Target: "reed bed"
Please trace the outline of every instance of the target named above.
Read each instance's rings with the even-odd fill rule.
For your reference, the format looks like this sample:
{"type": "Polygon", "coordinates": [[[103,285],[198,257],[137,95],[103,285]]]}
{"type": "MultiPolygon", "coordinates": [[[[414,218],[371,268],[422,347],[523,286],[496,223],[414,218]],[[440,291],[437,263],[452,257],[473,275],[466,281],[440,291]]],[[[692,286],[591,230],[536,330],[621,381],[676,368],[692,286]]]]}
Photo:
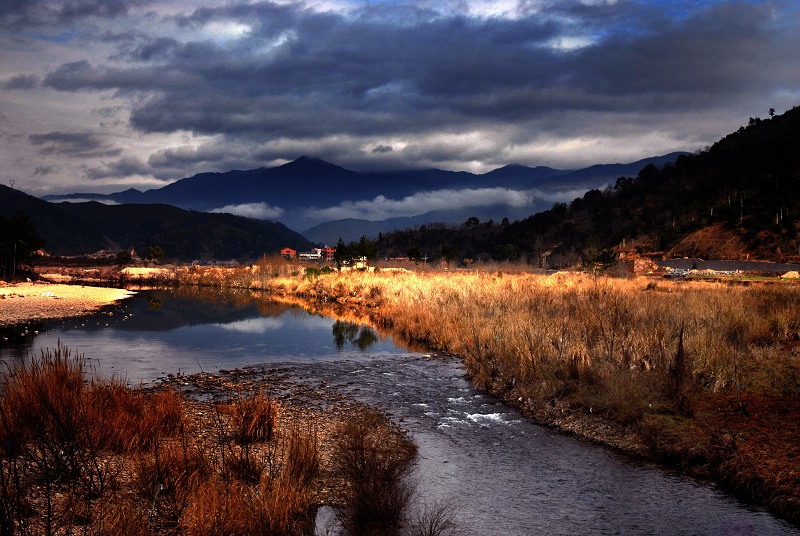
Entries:
{"type": "Polygon", "coordinates": [[[314,278],[265,276],[255,270],[211,270],[189,280],[215,285],[264,290],[275,295],[299,296],[327,303],[359,307],[380,324],[409,341],[423,341],[429,348],[462,355],[476,384],[488,389],[513,390],[523,396],[550,399],[567,395],[578,389],[610,381],[614,385],[631,375],[631,386],[646,385],[651,404],[671,405],[670,388],[680,341],[690,372],[686,379],[707,392],[743,391],[793,392],[799,387],[795,352],[785,350],[800,339],[800,287],[793,285],[750,286],[660,280],[599,278],[579,273],[544,275],[475,272],[471,273],[353,272],[323,275],[314,278]]]}
{"type": "Polygon", "coordinates": [[[289,276],[252,268],[248,270],[211,271],[199,276],[206,284],[263,290],[273,296],[311,300],[312,307],[351,317],[358,314],[410,344],[460,355],[474,384],[493,393],[539,420],[646,456],[681,464],[697,474],[708,476],[794,520],[800,519],[800,448],[798,444],[800,413],[800,286],[788,284],[734,285],[721,282],[698,282],[637,278],[606,278],[577,273],[538,275],[521,272],[416,272],[388,270],[289,276]],[[605,424],[599,427],[592,423],[600,418],[605,424]]]}

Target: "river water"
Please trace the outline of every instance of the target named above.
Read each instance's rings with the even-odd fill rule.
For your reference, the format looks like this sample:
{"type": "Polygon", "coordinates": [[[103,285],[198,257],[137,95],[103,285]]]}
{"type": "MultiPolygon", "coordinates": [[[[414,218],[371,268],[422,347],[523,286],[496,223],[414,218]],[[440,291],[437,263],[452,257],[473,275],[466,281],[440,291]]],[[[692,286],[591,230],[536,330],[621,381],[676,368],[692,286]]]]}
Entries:
{"type": "Polygon", "coordinates": [[[472,388],[465,379],[462,365],[454,358],[442,358],[409,351],[368,328],[306,313],[300,309],[256,299],[245,293],[177,293],[151,290],[95,315],[78,319],[33,324],[0,330],[0,359],[13,364],[61,343],[82,355],[99,374],[123,376],[131,383],[150,382],[169,373],[207,371],[264,365],[307,381],[326,382],[360,400],[383,407],[412,434],[420,449],[414,478],[421,504],[450,499],[458,508],[457,521],[466,534],[519,536],[535,534],[761,535],[800,534],[800,530],[757,508],[746,506],[709,485],[699,483],[648,464],[635,463],[602,448],[535,426],[514,410],[472,388]]]}

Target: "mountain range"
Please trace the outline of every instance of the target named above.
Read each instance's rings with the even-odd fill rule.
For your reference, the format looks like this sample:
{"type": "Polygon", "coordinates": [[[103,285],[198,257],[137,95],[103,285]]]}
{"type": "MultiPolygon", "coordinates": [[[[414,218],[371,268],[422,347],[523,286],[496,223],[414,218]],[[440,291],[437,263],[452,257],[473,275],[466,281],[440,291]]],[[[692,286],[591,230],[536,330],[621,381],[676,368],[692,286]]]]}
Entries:
{"type": "Polygon", "coordinates": [[[127,205],[109,205],[94,201],[74,203],[52,203],[29,195],[21,191],[0,185],[0,214],[12,214],[20,211],[25,213],[45,240],[45,251],[57,256],[90,254],[104,249],[113,251],[132,248],[143,254],[152,246],[160,246],[166,253],[167,258],[181,260],[255,259],[265,254],[272,254],[287,246],[296,249],[308,249],[313,245],[299,234],[279,223],[221,213],[209,213],[187,210],[165,204],[127,205]]]}
{"type": "Polygon", "coordinates": [[[55,254],[88,253],[102,248],[162,246],[172,258],[252,258],[287,247],[304,250],[314,244],[356,240],[362,235],[382,237],[377,244],[383,255],[404,255],[411,249],[455,259],[526,259],[535,264],[579,262],[586,243],[602,247],[634,245],[638,251],[709,258],[744,258],[783,259],[800,258],[800,151],[800,107],[766,120],[757,118],[697,154],[673,153],[626,164],[599,165],[573,171],[511,165],[483,174],[435,170],[358,173],[318,159],[303,157],[278,167],[194,175],[156,190],[46,197],[51,201],[81,198],[96,200],[55,204],[0,185],[0,213],[27,212],[55,254]],[[303,237],[284,224],[305,230],[303,237]]]}
{"type": "Polygon", "coordinates": [[[482,174],[434,169],[359,173],[319,159],[304,157],[277,167],[230,171],[222,173],[203,173],[182,179],[161,188],[144,191],[132,189],[110,194],[84,193],[44,196],[49,201],[89,200],[117,204],[164,204],[195,211],[231,213],[259,219],[279,221],[293,229],[299,230],[310,242],[333,244],[341,237],[346,241],[356,240],[363,235],[375,237],[380,233],[433,222],[460,223],[473,216],[483,220],[520,219],[547,208],[557,201],[569,201],[589,189],[603,186],[620,176],[633,175],[649,164],[660,166],[676,160],[682,153],[672,153],[625,164],[602,164],[578,170],[560,170],[542,166],[536,167],[510,165],[482,174]]]}

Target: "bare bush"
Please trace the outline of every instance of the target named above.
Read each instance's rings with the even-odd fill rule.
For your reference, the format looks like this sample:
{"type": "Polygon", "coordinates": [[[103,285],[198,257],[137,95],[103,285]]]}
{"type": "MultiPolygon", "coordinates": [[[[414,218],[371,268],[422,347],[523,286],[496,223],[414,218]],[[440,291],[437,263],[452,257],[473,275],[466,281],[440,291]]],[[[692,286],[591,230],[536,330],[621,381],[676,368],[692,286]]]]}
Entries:
{"type": "Polygon", "coordinates": [[[246,396],[241,396],[230,405],[233,418],[233,432],[235,441],[241,445],[272,440],[278,415],[277,406],[270,398],[261,392],[246,396]]]}
{"type": "Polygon", "coordinates": [[[406,480],[416,448],[413,443],[389,432],[389,426],[385,419],[377,413],[365,410],[343,426],[336,435],[332,464],[334,472],[348,484],[347,502],[338,512],[338,518],[349,535],[356,536],[386,535],[398,534],[412,497],[413,489],[406,480]]]}

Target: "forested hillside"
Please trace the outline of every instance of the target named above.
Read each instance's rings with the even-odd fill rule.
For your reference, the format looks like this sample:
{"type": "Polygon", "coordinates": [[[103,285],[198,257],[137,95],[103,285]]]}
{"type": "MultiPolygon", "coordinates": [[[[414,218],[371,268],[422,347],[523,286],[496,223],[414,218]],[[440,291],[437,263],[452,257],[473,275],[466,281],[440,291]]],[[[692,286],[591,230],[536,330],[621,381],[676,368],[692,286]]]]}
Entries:
{"type": "Polygon", "coordinates": [[[514,223],[468,222],[458,228],[443,226],[428,226],[382,236],[379,245],[383,254],[390,256],[405,254],[414,247],[430,257],[441,256],[443,250],[461,259],[525,260],[539,266],[547,258],[558,266],[578,262],[588,241],[601,247],[622,246],[644,253],[655,252],[666,255],[695,255],[705,258],[742,257],[782,260],[799,258],[798,224],[800,208],[800,108],[796,107],[786,113],[765,119],[750,118],[747,125],[696,154],[679,156],[674,165],[646,166],[634,177],[620,177],[604,191],[594,189],[569,203],[558,203],[550,209],[514,223]]]}
{"type": "Polygon", "coordinates": [[[20,212],[29,218],[36,230],[44,239],[44,249],[52,255],[63,256],[92,254],[101,249],[117,250],[133,248],[144,255],[150,247],[158,246],[165,252],[168,259],[182,260],[205,259],[256,259],[265,254],[273,254],[288,246],[297,249],[309,249],[312,244],[299,234],[279,223],[219,213],[208,213],[185,210],[173,206],[154,204],[107,205],[95,202],[75,203],[50,203],[13,189],[0,185],[0,214],[11,216],[20,212]]]}

